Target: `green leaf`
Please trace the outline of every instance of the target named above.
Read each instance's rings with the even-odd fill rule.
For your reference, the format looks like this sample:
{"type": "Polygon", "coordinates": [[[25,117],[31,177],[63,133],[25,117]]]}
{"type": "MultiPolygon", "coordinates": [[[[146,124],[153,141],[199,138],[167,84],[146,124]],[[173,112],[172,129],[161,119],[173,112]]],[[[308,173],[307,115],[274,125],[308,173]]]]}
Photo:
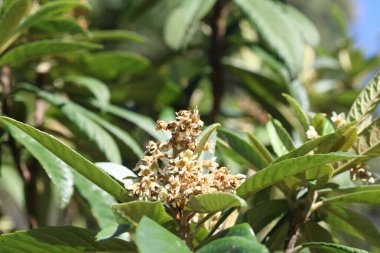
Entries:
{"type": "Polygon", "coordinates": [[[286,64],[293,76],[296,76],[300,69],[301,69],[303,56],[303,44],[301,35],[297,29],[294,29],[293,23],[290,19],[289,14],[283,10],[281,6],[272,1],[260,0],[249,1],[241,0],[235,0],[235,2],[247,16],[257,30],[261,38],[274,54],[277,54],[286,64]]]}
{"type": "Polygon", "coordinates": [[[156,202],[143,201],[137,200],[138,201],[133,201],[126,203],[118,204],[114,204],[112,207],[116,212],[133,224],[137,225],[144,216],[148,217],[152,219],[159,224],[163,224],[173,219],[167,214],[164,208],[162,203],[158,201],[156,202]]]}
{"type": "MultiPolygon", "coordinates": [[[[302,241],[307,242],[325,242],[329,243],[334,242],[331,233],[325,228],[320,225],[316,222],[311,220],[301,225],[301,227],[302,241]]],[[[309,250],[312,253],[332,253],[332,251],[331,250],[321,249],[315,249],[313,248],[309,250]]]]}
{"type": "Polygon", "coordinates": [[[380,100],[380,73],[377,73],[375,77],[371,80],[365,89],[361,92],[352,105],[350,110],[347,116],[347,120],[348,122],[356,120],[357,124],[361,126],[360,129],[366,127],[371,121],[372,116],[371,115],[373,111],[374,111],[380,100]]]}
{"type": "Polygon", "coordinates": [[[254,240],[258,241],[257,240],[255,236],[254,232],[250,226],[246,223],[242,223],[221,231],[212,237],[211,240],[214,240],[226,237],[237,236],[247,239],[254,240]]]}
{"type": "Polygon", "coordinates": [[[242,197],[247,197],[247,196],[274,184],[283,180],[290,176],[292,176],[309,169],[335,162],[345,160],[356,157],[357,156],[349,153],[338,152],[336,153],[309,155],[304,156],[295,158],[291,158],[274,164],[272,164],[258,172],[249,178],[242,184],[237,188],[237,194],[242,197]]]}
{"type": "Polygon", "coordinates": [[[313,249],[314,247],[319,248],[325,248],[334,249],[334,252],[339,252],[360,253],[369,253],[368,251],[356,248],[346,246],[332,243],[320,242],[308,242],[302,244],[303,247],[307,247],[313,249]]]}
{"type": "Polygon", "coordinates": [[[120,201],[130,199],[126,191],[120,184],[115,181],[104,172],[95,165],[67,146],[60,141],[50,135],[43,132],[28,125],[4,116],[0,116],[0,122],[8,122],[17,127],[25,133],[34,139],[55,155],[64,162],[75,170],[113,196],[120,201]]]}
{"type": "Polygon", "coordinates": [[[226,141],[229,146],[234,152],[242,157],[250,163],[254,168],[261,169],[268,165],[268,163],[264,160],[267,158],[262,156],[260,151],[243,138],[236,134],[231,131],[225,129],[221,129],[218,131],[221,138],[226,141]]]}
{"type": "Polygon", "coordinates": [[[108,240],[96,242],[95,239],[95,233],[89,230],[81,228],[68,226],[66,227],[50,227],[40,228],[28,231],[20,231],[0,236],[0,251],[3,252],[22,253],[26,252],[31,253],[45,253],[58,252],[62,253],[85,252],[104,252],[115,253],[119,252],[128,253],[133,253],[137,251],[135,247],[132,243],[117,239],[108,240]]]}
{"type": "Polygon", "coordinates": [[[102,105],[97,101],[92,100],[90,105],[92,105],[103,110],[104,111],[119,117],[128,121],[136,125],[145,131],[153,137],[159,140],[164,140],[168,139],[166,135],[163,133],[156,130],[156,125],[152,119],[148,117],[125,109],[120,107],[115,106],[110,104],[106,106],[102,107],[102,105]]]}
{"type": "Polygon", "coordinates": [[[272,145],[275,152],[278,156],[281,156],[289,152],[295,148],[293,141],[288,132],[285,130],[280,122],[274,119],[271,119],[267,124],[266,126],[269,136],[271,136],[270,140],[271,140],[272,145]]]}
{"type": "Polygon", "coordinates": [[[106,162],[100,162],[96,163],[96,165],[113,178],[122,184],[124,184],[126,180],[124,179],[127,177],[137,177],[137,175],[125,166],[118,164],[106,162]]]}
{"type": "Polygon", "coordinates": [[[169,47],[176,50],[180,49],[186,46],[189,42],[192,36],[191,30],[197,27],[199,22],[209,11],[213,6],[217,0],[193,0],[189,1],[181,1],[178,7],[168,15],[164,29],[164,38],[169,47]]]}
{"type": "Polygon", "coordinates": [[[198,159],[199,158],[203,151],[206,144],[210,137],[221,125],[218,123],[214,123],[203,130],[201,134],[198,137],[200,138],[197,138],[197,146],[194,152],[194,155],[197,155],[198,159]]]}
{"type": "Polygon", "coordinates": [[[97,221],[99,227],[103,229],[113,225],[117,225],[116,219],[112,211],[111,207],[114,202],[115,204],[115,199],[110,195],[99,187],[78,173],[78,172],[74,171],[75,186],[79,191],[80,195],[85,199],[90,209],[92,214],[97,221]]]}
{"type": "Polygon", "coordinates": [[[222,211],[234,207],[242,207],[246,206],[245,201],[239,197],[231,193],[221,192],[211,193],[202,194],[190,197],[188,202],[185,207],[185,210],[189,210],[200,213],[209,213],[222,211]]]}
{"type": "Polygon", "coordinates": [[[308,130],[310,123],[308,118],[302,108],[295,99],[290,96],[286,94],[283,94],[283,97],[288,101],[290,105],[293,109],[297,117],[297,118],[303,127],[306,133],[307,129],[308,130]]]}
{"type": "Polygon", "coordinates": [[[331,229],[339,231],[357,237],[362,238],[368,242],[373,246],[380,247],[380,243],[379,238],[380,238],[380,234],[374,224],[369,219],[362,215],[351,210],[340,207],[336,205],[328,205],[321,210],[327,214],[326,222],[330,225],[331,229]]]}
{"type": "Polygon", "coordinates": [[[74,178],[71,172],[71,168],[65,163],[59,159],[43,146],[31,137],[17,127],[5,121],[1,122],[4,124],[6,129],[12,136],[15,139],[19,142],[38,160],[42,167],[46,172],[48,176],[51,180],[58,195],[60,199],[60,204],[62,208],[66,206],[70,201],[73,191],[74,178]]]}
{"type": "Polygon", "coordinates": [[[226,158],[230,158],[231,159],[243,168],[248,168],[253,166],[249,161],[244,158],[241,154],[230,148],[225,142],[218,139],[216,143],[216,146],[223,156],[226,156],[226,158]]]}
{"type": "Polygon", "coordinates": [[[29,0],[15,0],[11,2],[11,3],[5,11],[1,16],[0,21],[0,55],[5,48],[3,46],[7,41],[15,32],[18,25],[22,18],[29,12],[30,6],[31,4],[29,0]]]}
{"type": "Polygon", "coordinates": [[[364,204],[379,205],[380,205],[380,190],[373,190],[371,191],[359,191],[351,193],[343,194],[329,198],[324,199],[323,202],[326,204],[330,204],[338,202],[360,203],[364,204]]]}
{"type": "Polygon", "coordinates": [[[83,76],[71,75],[69,76],[64,76],[62,79],[66,82],[74,83],[81,87],[83,87],[87,89],[96,97],[100,104],[107,105],[109,102],[110,97],[110,93],[108,88],[106,84],[99,80],[91,77],[83,76]]]}
{"type": "Polygon", "coordinates": [[[271,154],[265,146],[252,134],[248,132],[246,132],[252,146],[257,150],[264,161],[268,164],[272,162],[273,162],[273,158],[271,154]]]}
{"type": "Polygon", "coordinates": [[[308,181],[312,181],[315,180],[316,182],[315,187],[319,188],[322,187],[329,182],[333,175],[334,169],[331,165],[322,165],[322,166],[307,170],[306,173],[306,178],[308,181]]]}
{"type": "Polygon", "coordinates": [[[330,133],[334,132],[334,128],[331,122],[327,119],[326,114],[320,113],[316,113],[311,122],[311,124],[316,130],[318,134],[322,136],[328,134],[332,134],[330,133]]]}
{"type": "Polygon", "coordinates": [[[257,240],[247,239],[243,237],[237,236],[230,236],[212,241],[199,249],[195,253],[211,253],[230,252],[249,253],[253,252],[258,253],[269,253],[268,249],[266,249],[264,245],[260,244],[257,240]]]}
{"type": "Polygon", "coordinates": [[[189,253],[191,252],[183,241],[179,238],[152,220],[146,217],[143,217],[140,222],[137,228],[136,235],[136,242],[138,249],[140,253],[151,253],[153,249],[155,253],[189,253]]]}
{"type": "Polygon", "coordinates": [[[252,226],[253,230],[257,233],[261,231],[264,227],[274,220],[279,217],[288,210],[288,202],[284,199],[278,199],[274,200],[267,200],[262,203],[258,205],[253,207],[246,212],[244,216],[246,221],[252,226]]]}
{"type": "Polygon", "coordinates": [[[97,42],[100,41],[120,40],[131,41],[140,43],[144,43],[146,42],[146,38],[137,33],[129,31],[121,30],[99,30],[95,31],[93,30],[88,33],[89,40],[97,42]]]}
{"type": "Polygon", "coordinates": [[[19,65],[24,62],[30,60],[39,58],[45,56],[54,55],[58,55],[64,53],[71,52],[79,50],[89,50],[98,49],[102,47],[100,45],[86,42],[60,41],[62,40],[39,40],[41,41],[31,42],[18,46],[10,50],[3,55],[0,59],[0,65],[9,65],[14,66],[19,65]]]}
{"type": "Polygon", "coordinates": [[[85,35],[86,34],[82,27],[81,27],[75,19],[61,18],[50,18],[37,23],[37,24],[32,27],[32,29],[34,29],[44,34],[44,35],[48,34],[49,35],[54,35],[62,33],[74,35],[72,34],[81,34],[85,35]]]}
{"type": "Polygon", "coordinates": [[[110,52],[103,52],[90,55],[86,58],[87,67],[91,75],[103,79],[110,80],[114,79],[123,74],[135,74],[140,72],[146,69],[149,65],[149,60],[145,57],[138,54],[122,51],[114,51],[110,52]]]}
{"type": "Polygon", "coordinates": [[[30,27],[47,18],[56,17],[63,13],[64,13],[76,8],[83,8],[88,9],[89,5],[86,4],[79,1],[73,0],[59,0],[61,1],[56,1],[48,3],[43,5],[34,13],[26,18],[23,23],[19,26],[18,31],[21,31],[30,27]]]}

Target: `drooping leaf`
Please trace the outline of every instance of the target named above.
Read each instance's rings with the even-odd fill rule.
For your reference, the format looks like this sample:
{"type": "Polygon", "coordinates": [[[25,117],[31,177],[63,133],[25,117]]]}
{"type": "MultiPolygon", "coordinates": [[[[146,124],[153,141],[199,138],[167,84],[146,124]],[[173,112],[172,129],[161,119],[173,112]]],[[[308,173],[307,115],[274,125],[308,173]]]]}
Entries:
{"type": "Polygon", "coordinates": [[[58,55],[64,53],[71,52],[79,50],[89,50],[98,49],[102,47],[100,45],[86,42],[63,41],[61,40],[39,40],[41,41],[30,42],[26,44],[23,44],[12,49],[5,53],[0,59],[0,65],[9,65],[14,66],[18,65],[23,62],[45,56],[52,55],[58,55]]]}
{"type": "Polygon", "coordinates": [[[244,217],[247,222],[252,226],[253,230],[257,233],[261,230],[267,225],[275,219],[281,216],[288,209],[288,205],[286,200],[282,199],[276,200],[268,200],[258,205],[253,207],[246,212],[244,217]]]}
{"type": "Polygon", "coordinates": [[[28,125],[4,116],[0,116],[0,121],[10,123],[15,126],[34,139],[59,158],[72,168],[113,196],[120,201],[128,200],[129,198],[126,191],[123,187],[95,165],[72,149],[68,147],[60,141],[50,135],[43,132],[28,125]]]}
{"type": "Polygon", "coordinates": [[[198,156],[198,159],[202,153],[207,142],[212,134],[221,126],[219,123],[215,123],[207,127],[207,128],[203,130],[199,137],[197,142],[197,146],[193,154],[198,156]]]}
{"type": "Polygon", "coordinates": [[[185,207],[185,210],[189,210],[200,213],[209,213],[222,211],[234,207],[242,207],[246,206],[245,201],[239,197],[231,193],[221,192],[211,193],[202,194],[190,197],[188,202],[185,207]]]}
{"type": "Polygon", "coordinates": [[[167,19],[164,29],[164,37],[165,41],[169,46],[171,48],[177,50],[187,45],[192,36],[191,31],[192,28],[196,27],[197,23],[206,15],[215,3],[215,0],[193,0],[189,1],[181,1],[178,7],[170,13],[167,19]]]}
{"type": "Polygon", "coordinates": [[[89,40],[97,42],[100,41],[120,40],[127,41],[131,41],[141,43],[145,43],[146,39],[146,38],[139,34],[134,32],[123,30],[97,30],[95,31],[93,30],[88,33],[89,40]]]}
{"type": "Polygon", "coordinates": [[[15,32],[18,25],[21,20],[28,12],[31,4],[31,0],[13,0],[2,15],[0,19],[0,54],[4,50],[3,46],[7,41],[15,32]]]}
{"type": "Polygon", "coordinates": [[[271,136],[270,141],[271,139],[272,146],[275,152],[278,156],[281,156],[288,153],[295,148],[293,141],[288,132],[283,127],[280,122],[274,119],[273,119],[268,122],[266,126],[269,136],[271,136]]]}
{"type": "Polygon", "coordinates": [[[23,22],[18,28],[19,32],[30,27],[47,18],[56,17],[56,16],[69,11],[76,8],[83,8],[88,9],[89,7],[90,6],[82,2],[74,0],[61,0],[59,1],[50,2],[48,3],[43,5],[39,8],[38,8],[36,12],[26,18],[23,22]]]}
{"type": "Polygon", "coordinates": [[[119,117],[128,121],[136,125],[145,131],[153,137],[159,140],[164,140],[168,139],[166,135],[156,130],[155,131],[156,125],[152,119],[146,116],[130,111],[126,109],[115,106],[110,104],[106,106],[102,107],[100,103],[97,101],[92,100],[91,103],[92,105],[97,107],[103,110],[104,111],[119,117]]]}
{"type": "Polygon", "coordinates": [[[67,227],[48,227],[40,228],[28,231],[20,231],[0,236],[0,252],[25,253],[23,252],[34,253],[45,253],[58,252],[62,253],[85,252],[104,252],[115,253],[119,252],[128,253],[137,253],[136,247],[132,243],[117,239],[108,240],[96,242],[95,239],[95,233],[87,229],[65,226],[67,227]]]}
{"type": "Polygon", "coordinates": [[[339,231],[357,237],[361,238],[369,242],[374,246],[379,247],[380,245],[378,238],[380,238],[380,234],[374,224],[366,217],[360,214],[348,209],[340,207],[337,205],[328,205],[330,206],[323,207],[322,211],[327,213],[326,222],[330,225],[331,229],[339,231]]]}
{"type": "Polygon", "coordinates": [[[356,155],[348,153],[338,152],[336,153],[309,155],[289,159],[273,164],[272,164],[258,172],[249,178],[242,184],[237,188],[237,194],[240,196],[245,197],[269,186],[281,181],[290,176],[295,175],[306,170],[335,162],[355,158],[356,155]]]}
{"type": "Polygon", "coordinates": [[[249,253],[253,252],[262,253],[267,253],[269,252],[267,248],[256,240],[248,239],[238,236],[230,236],[223,238],[212,241],[199,249],[195,253],[209,253],[230,252],[249,253]]]}
{"type": "Polygon", "coordinates": [[[136,201],[132,201],[127,203],[115,204],[112,207],[116,212],[133,224],[137,225],[144,216],[148,217],[152,219],[159,224],[163,224],[173,219],[168,215],[165,210],[162,203],[158,201],[156,202],[142,201],[138,200],[136,201]]]}
{"type": "Polygon", "coordinates": [[[239,155],[241,156],[251,164],[254,168],[261,169],[265,167],[268,163],[264,160],[267,158],[262,156],[260,151],[258,150],[246,140],[231,131],[224,129],[220,129],[219,132],[220,137],[228,143],[229,147],[239,155]]]}
{"type": "Polygon", "coordinates": [[[117,225],[115,217],[111,209],[111,204],[115,203],[115,199],[109,194],[93,183],[78,173],[78,172],[74,171],[75,186],[79,191],[80,195],[85,199],[90,209],[92,214],[95,218],[99,226],[99,227],[103,229],[113,225],[117,225]]]}
{"type": "Polygon", "coordinates": [[[242,0],[235,0],[235,2],[246,14],[253,25],[257,30],[261,38],[269,48],[283,60],[294,77],[298,73],[302,65],[303,53],[303,44],[301,35],[297,29],[294,29],[293,24],[289,19],[292,18],[276,3],[271,1],[261,0],[248,1],[242,0]]]}
{"type": "Polygon", "coordinates": [[[297,118],[303,127],[305,131],[306,132],[310,124],[309,120],[302,108],[295,99],[290,96],[286,94],[282,94],[289,103],[293,109],[297,117],[297,118]]]}
{"type": "Polygon", "coordinates": [[[314,247],[317,248],[323,248],[335,250],[332,252],[337,252],[337,253],[341,252],[342,253],[346,252],[353,253],[369,253],[368,251],[360,249],[337,244],[333,243],[319,242],[309,242],[301,244],[303,247],[307,247],[313,249],[314,247]]]}
{"type": "Polygon", "coordinates": [[[339,202],[360,203],[365,204],[380,205],[380,190],[374,190],[370,191],[358,191],[350,193],[342,194],[329,198],[324,199],[323,202],[327,204],[331,204],[339,202]]]}
{"type": "Polygon", "coordinates": [[[151,253],[153,248],[155,253],[189,253],[191,252],[183,241],[179,238],[155,222],[149,218],[143,217],[137,227],[136,236],[136,242],[138,249],[140,253],[151,253]]]}
{"type": "Polygon", "coordinates": [[[60,199],[60,203],[61,207],[65,207],[69,202],[73,193],[73,189],[74,179],[72,174],[71,169],[68,165],[54,155],[48,150],[35,140],[17,127],[5,121],[1,122],[3,123],[8,132],[30,152],[39,162],[51,180],[58,195],[60,199]]]}
{"type": "Polygon", "coordinates": [[[271,163],[273,160],[273,158],[271,154],[267,148],[252,134],[248,132],[246,133],[249,139],[251,144],[260,154],[260,155],[267,164],[271,163]]]}
{"type": "Polygon", "coordinates": [[[62,78],[64,81],[74,83],[89,90],[97,99],[99,103],[105,105],[109,103],[110,93],[108,88],[106,84],[99,80],[91,77],[74,75],[69,75],[71,76],[66,76],[62,78]]]}
{"type": "Polygon", "coordinates": [[[128,177],[137,177],[136,174],[126,167],[122,165],[113,163],[105,162],[100,162],[96,163],[96,165],[113,178],[122,184],[125,182],[125,178],[128,177]]]}

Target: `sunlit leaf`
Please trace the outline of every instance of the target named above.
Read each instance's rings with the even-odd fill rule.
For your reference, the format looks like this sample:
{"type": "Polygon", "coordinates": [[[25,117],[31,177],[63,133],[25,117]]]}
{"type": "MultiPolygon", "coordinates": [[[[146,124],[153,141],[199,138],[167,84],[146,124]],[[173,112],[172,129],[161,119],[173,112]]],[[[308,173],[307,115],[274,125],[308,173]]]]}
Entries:
{"type": "Polygon", "coordinates": [[[273,119],[268,122],[266,126],[269,136],[271,136],[270,140],[271,140],[272,145],[275,152],[278,156],[281,156],[288,153],[295,148],[293,141],[288,132],[283,127],[280,122],[274,119],[273,119]]]}
{"type": "Polygon", "coordinates": [[[302,108],[295,99],[290,96],[286,94],[282,94],[289,103],[293,109],[296,115],[298,120],[299,120],[305,131],[306,132],[310,124],[309,120],[302,108]]]}
{"type": "Polygon", "coordinates": [[[302,244],[303,247],[307,247],[311,249],[316,248],[321,248],[332,249],[334,253],[335,252],[340,253],[338,252],[345,253],[343,252],[356,253],[369,253],[368,251],[356,248],[346,246],[332,243],[320,242],[308,242],[302,244]]]}
{"type": "Polygon", "coordinates": [[[200,213],[206,213],[217,212],[225,210],[234,207],[243,207],[247,205],[244,200],[234,194],[221,192],[216,193],[210,193],[202,194],[190,197],[188,202],[185,207],[185,210],[189,210],[200,213]]]}

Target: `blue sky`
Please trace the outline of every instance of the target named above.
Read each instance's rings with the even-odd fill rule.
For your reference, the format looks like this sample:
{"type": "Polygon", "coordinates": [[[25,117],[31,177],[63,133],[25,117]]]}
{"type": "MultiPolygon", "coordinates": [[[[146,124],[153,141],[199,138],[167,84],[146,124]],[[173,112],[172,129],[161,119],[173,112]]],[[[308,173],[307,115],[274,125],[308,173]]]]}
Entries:
{"type": "Polygon", "coordinates": [[[355,0],[355,19],[351,25],[351,34],[355,39],[356,45],[361,48],[365,50],[367,56],[372,55],[378,53],[380,50],[380,0],[355,0]]]}

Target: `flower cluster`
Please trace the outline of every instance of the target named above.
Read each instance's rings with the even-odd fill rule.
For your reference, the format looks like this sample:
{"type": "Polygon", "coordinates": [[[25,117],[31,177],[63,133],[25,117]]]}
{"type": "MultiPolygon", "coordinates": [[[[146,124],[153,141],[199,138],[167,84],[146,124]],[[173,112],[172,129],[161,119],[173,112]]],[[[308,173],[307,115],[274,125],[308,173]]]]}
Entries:
{"type": "Polygon", "coordinates": [[[137,164],[135,168],[138,173],[139,178],[133,182],[126,183],[125,188],[129,190],[131,195],[135,196],[142,200],[155,201],[161,201],[170,207],[183,209],[189,198],[194,195],[216,192],[234,192],[237,187],[241,184],[245,177],[244,175],[231,175],[226,167],[220,167],[212,153],[214,149],[212,143],[207,142],[203,148],[203,152],[209,152],[211,158],[204,159],[200,156],[197,146],[196,138],[201,132],[202,123],[197,108],[193,111],[182,110],[176,113],[176,120],[167,123],[163,121],[157,121],[157,130],[170,131],[171,137],[169,141],[160,141],[156,142],[150,141],[146,148],[145,155],[137,164]]]}

